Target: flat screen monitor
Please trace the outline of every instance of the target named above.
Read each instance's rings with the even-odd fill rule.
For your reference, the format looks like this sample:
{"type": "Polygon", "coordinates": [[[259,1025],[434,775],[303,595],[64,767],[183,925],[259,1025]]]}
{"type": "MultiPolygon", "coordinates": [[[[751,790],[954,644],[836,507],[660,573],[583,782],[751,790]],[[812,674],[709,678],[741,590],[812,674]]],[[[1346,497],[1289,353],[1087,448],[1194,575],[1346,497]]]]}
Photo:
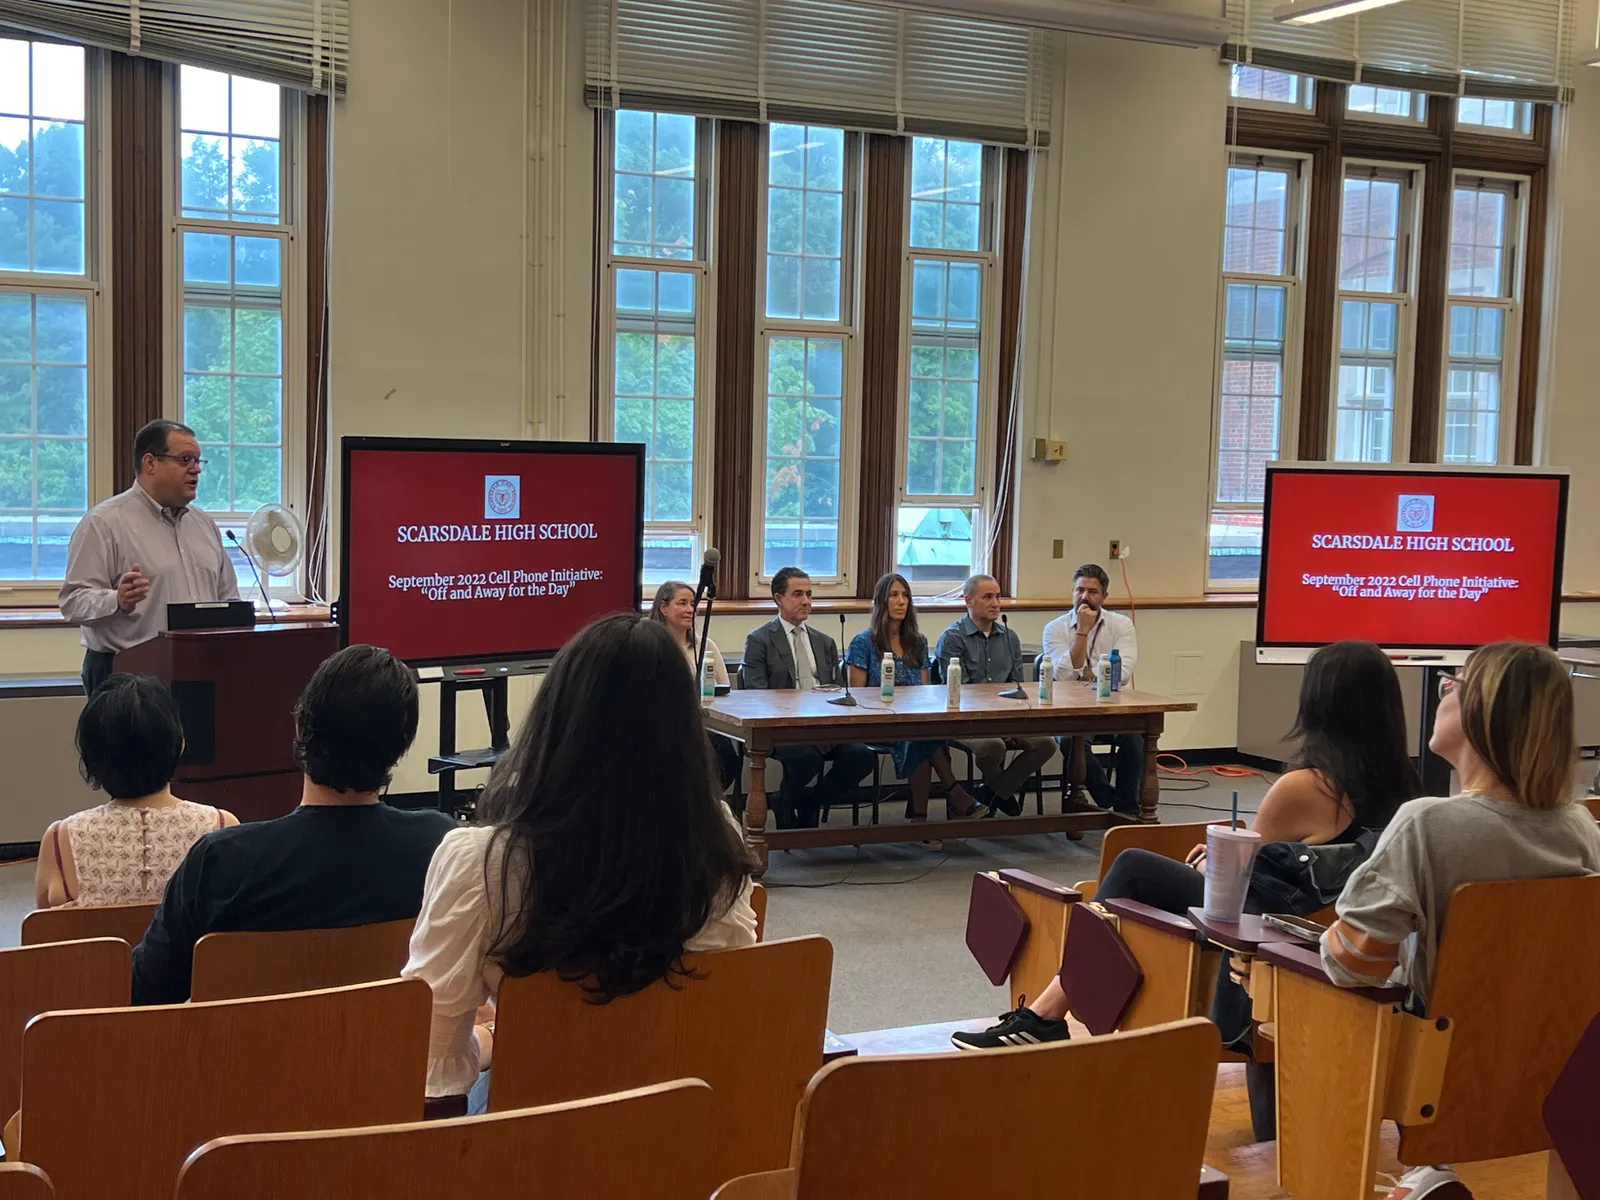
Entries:
{"type": "Polygon", "coordinates": [[[342,439],[341,575],[340,623],[344,642],[380,645],[414,666],[539,659],[553,656],[584,624],[605,613],[637,609],[641,589],[643,544],[644,446],[631,444],[455,440],[348,437],[342,439]]]}
{"type": "Polygon", "coordinates": [[[1257,657],[1262,662],[1303,662],[1316,647],[1344,639],[1364,639],[1412,660],[1459,664],[1474,647],[1506,639],[1557,644],[1569,479],[1566,473],[1531,469],[1343,467],[1271,465],[1266,469],[1262,562],[1257,619],[1257,657]]]}

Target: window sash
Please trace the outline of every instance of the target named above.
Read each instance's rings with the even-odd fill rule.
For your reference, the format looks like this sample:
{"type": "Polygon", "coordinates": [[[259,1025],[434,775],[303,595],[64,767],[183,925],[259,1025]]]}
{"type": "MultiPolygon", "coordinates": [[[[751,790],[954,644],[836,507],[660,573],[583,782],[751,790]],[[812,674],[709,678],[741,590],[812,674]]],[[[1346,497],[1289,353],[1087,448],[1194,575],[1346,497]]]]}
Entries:
{"type": "MultiPolygon", "coordinates": [[[[1226,391],[1229,362],[1268,361],[1279,364],[1275,449],[1265,461],[1290,461],[1295,459],[1304,322],[1303,235],[1311,167],[1306,157],[1241,148],[1228,155],[1223,184],[1228,187],[1234,169],[1278,170],[1287,176],[1284,203],[1282,272],[1224,270],[1219,277],[1217,348],[1213,393],[1212,450],[1209,477],[1205,578],[1207,591],[1255,591],[1259,577],[1247,572],[1237,575],[1214,574],[1219,559],[1259,560],[1260,500],[1222,498],[1224,453],[1244,454],[1248,472],[1251,454],[1247,429],[1243,449],[1224,449],[1224,422],[1229,414],[1228,397],[1245,393],[1226,391]],[[1231,287],[1254,287],[1253,300],[1259,304],[1259,288],[1283,288],[1282,339],[1229,337],[1228,304],[1231,287]],[[1256,550],[1237,544],[1241,536],[1248,542],[1253,528],[1256,550]],[[1221,517],[1223,534],[1217,534],[1221,517]]],[[[1230,229],[1268,228],[1229,223],[1225,207],[1223,236],[1225,243],[1230,229]]]]}
{"type": "MultiPolygon", "coordinates": [[[[709,304],[709,215],[714,195],[712,121],[694,120],[693,209],[692,245],[684,257],[618,253],[615,223],[617,132],[618,112],[606,112],[596,150],[605,168],[598,227],[601,266],[598,301],[600,314],[597,390],[601,397],[598,436],[613,440],[618,433],[617,354],[620,332],[657,332],[677,326],[693,337],[694,352],[690,470],[690,513],[684,519],[653,519],[648,512],[644,527],[648,561],[652,541],[660,550],[671,544],[679,549],[659,556],[656,566],[647,561],[644,581],[648,586],[693,570],[706,542],[706,516],[710,506],[711,460],[714,432],[712,373],[714,319],[709,304]],[[692,281],[691,317],[678,321],[660,314],[658,293],[654,317],[618,314],[619,271],[685,276],[692,281]]],[[[648,457],[646,467],[647,497],[654,483],[654,468],[663,462],[676,463],[685,460],[648,457]]],[[[652,392],[652,431],[659,394],[652,392]]],[[[653,173],[631,173],[640,178],[661,178],[653,173]]]]}
{"type": "Polygon", "coordinates": [[[1517,420],[1521,319],[1521,306],[1517,301],[1452,297],[1446,307],[1445,362],[1439,425],[1439,462],[1490,465],[1510,462],[1517,420]],[[1479,352],[1475,347],[1459,353],[1452,344],[1450,323],[1454,312],[1462,310],[1494,311],[1500,314],[1500,347],[1498,355],[1479,352]],[[1481,415],[1493,412],[1497,428],[1477,441],[1479,450],[1468,457],[1451,451],[1451,430],[1479,429],[1481,415]],[[1475,380],[1470,381],[1467,396],[1462,398],[1453,378],[1461,373],[1479,374],[1493,371],[1497,393],[1493,409],[1479,406],[1475,380]],[[1483,455],[1484,448],[1493,449],[1492,457],[1483,455]]]}

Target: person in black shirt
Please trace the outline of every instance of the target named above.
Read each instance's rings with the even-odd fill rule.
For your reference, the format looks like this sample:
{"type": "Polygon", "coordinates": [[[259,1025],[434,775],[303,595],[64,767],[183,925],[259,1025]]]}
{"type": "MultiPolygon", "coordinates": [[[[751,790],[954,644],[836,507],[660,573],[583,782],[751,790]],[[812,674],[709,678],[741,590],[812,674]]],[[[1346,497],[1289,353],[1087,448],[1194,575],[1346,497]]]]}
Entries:
{"type": "Polygon", "coordinates": [[[217,931],[265,931],[342,927],[417,917],[430,858],[454,821],[438,811],[403,811],[379,802],[396,764],[413,742],[418,723],[418,692],[410,670],[383,649],[358,644],[338,652],[319,667],[297,701],[295,756],[305,775],[301,805],[285,817],[218,830],[198,840],[171,877],[149,928],[133,955],[133,1003],[176,1003],[189,999],[193,947],[203,935],[217,931]]]}

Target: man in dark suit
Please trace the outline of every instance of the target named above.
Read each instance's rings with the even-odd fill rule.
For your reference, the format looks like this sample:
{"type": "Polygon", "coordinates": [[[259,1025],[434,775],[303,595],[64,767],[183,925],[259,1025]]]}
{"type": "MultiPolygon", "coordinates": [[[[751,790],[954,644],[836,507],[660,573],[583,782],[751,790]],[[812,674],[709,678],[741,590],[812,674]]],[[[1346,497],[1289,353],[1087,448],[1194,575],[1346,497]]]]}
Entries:
{"type": "MultiPolygon", "coordinates": [[[[839,652],[833,638],[807,625],[812,605],[812,580],[798,568],[788,566],[776,572],[771,585],[780,616],[755,630],[746,638],[742,680],[747,689],[808,690],[841,684],[839,652]]],[[[779,828],[817,827],[822,807],[839,804],[873,770],[875,755],[865,744],[844,744],[831,747],[787,746],[775,748],[771,754],[783,764],[783,780],[773,808],[779,828]],[[824,763],[833,763],[824,777],[824,763]]]]}

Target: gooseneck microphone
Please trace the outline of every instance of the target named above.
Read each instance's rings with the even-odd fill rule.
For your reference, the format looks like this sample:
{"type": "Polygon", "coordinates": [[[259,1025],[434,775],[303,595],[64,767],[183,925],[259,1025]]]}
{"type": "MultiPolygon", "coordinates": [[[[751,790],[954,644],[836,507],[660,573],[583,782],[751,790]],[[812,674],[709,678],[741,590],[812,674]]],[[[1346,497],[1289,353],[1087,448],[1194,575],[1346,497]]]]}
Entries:
{"type": "Polygon", "coordinates": [[[694,597],[693,611],[698,612],[701,599],[705,597],[707,604],[696,659],[696,683],[698,687],[703,678],[704,664],[712,609],[716,595],[715,573],[721,557],[719,550],[713,547],[704,552],[701,570],[694,597]]]}
{"type": "MultiPolygon", "coordinates": [[[[844,695],[830,699],[827,703],[843,707],[855,707],[859,704],[850,693],[849,672],[848,665],[841,663],[841,672],[843,676],[844,695]]],[[[844,612],[840,612],[839,617],[841,632],[841,644],[845,635],[846,619],[844,612]]]]}
{"type": "MultiPolygon", "coordinates": [[[[1000,698],[1027,699],[1027,694],[1020,684],[1011,690],[999,693],[1000,698]]],[[[1002,612],[1000,620],[1008,635],[1009,633],[1009,624],[1007,614],[1002,612]]]]}
{"type": "Polygon", "coordinates": [[[243,553],[261,592],[264,601],[270,618],[275,619],[275,614],[270,601],[270,596],[252,558],[239,541],[232,529],[225,531],[226,538],[243,553]]]}

